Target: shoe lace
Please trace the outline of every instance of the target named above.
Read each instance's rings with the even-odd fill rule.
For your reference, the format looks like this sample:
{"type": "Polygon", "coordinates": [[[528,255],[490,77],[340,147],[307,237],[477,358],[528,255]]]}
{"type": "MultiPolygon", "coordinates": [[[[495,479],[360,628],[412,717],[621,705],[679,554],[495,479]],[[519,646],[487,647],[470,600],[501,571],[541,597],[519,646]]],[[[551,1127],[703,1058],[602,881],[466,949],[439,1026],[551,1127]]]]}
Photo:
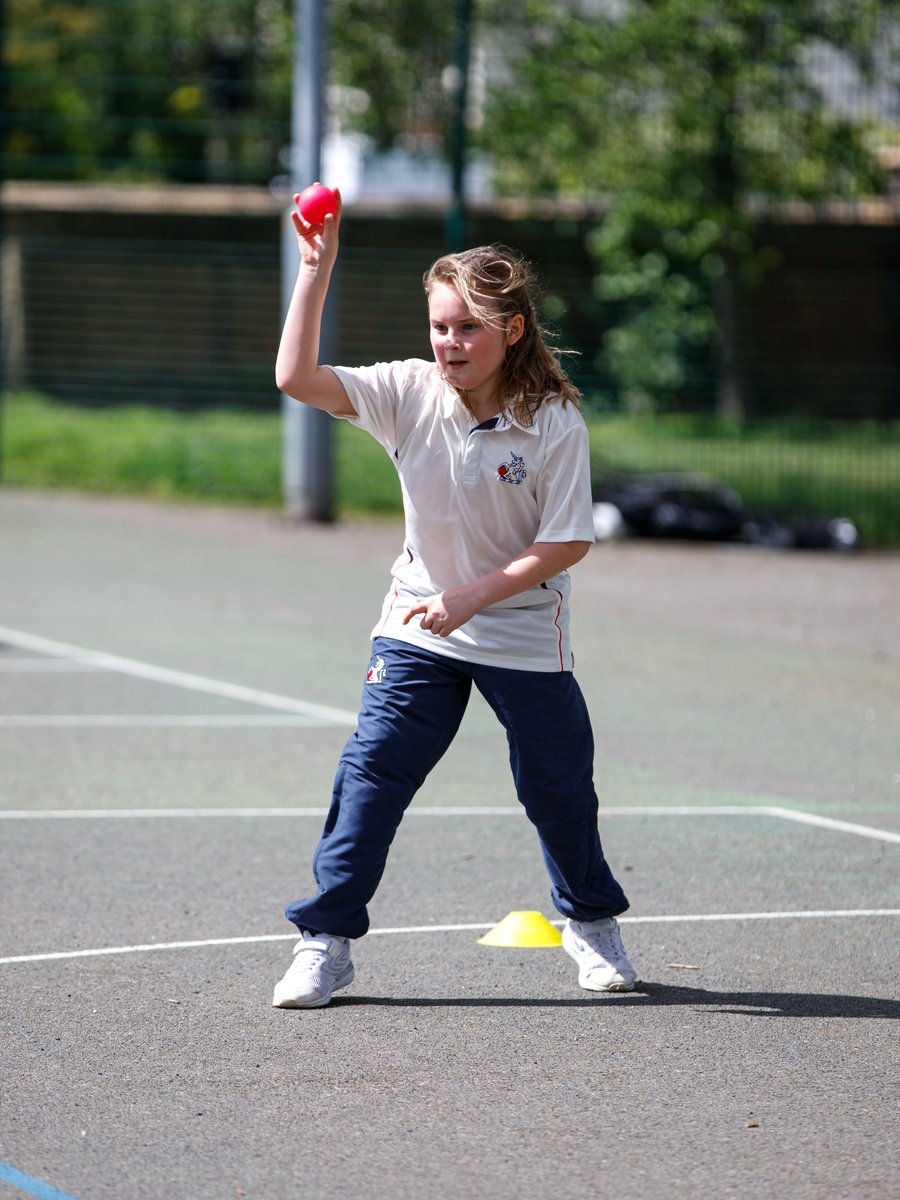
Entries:
{"type": "Polygon", "coordinates": [[[294,964],[298,966],[303,970],[312,970],[328,962],[329,956],[326,949],[320,944],[312,943],[306,939],[302,939],[294,946],[294,964]]]}
{"type": "Polygon", "coordinates": [[[582,938],[592,950],[608,961],[614,961],[621,957],[623,953],[617,928],[613,925],[606,928],[582,932],[582,938]]]}

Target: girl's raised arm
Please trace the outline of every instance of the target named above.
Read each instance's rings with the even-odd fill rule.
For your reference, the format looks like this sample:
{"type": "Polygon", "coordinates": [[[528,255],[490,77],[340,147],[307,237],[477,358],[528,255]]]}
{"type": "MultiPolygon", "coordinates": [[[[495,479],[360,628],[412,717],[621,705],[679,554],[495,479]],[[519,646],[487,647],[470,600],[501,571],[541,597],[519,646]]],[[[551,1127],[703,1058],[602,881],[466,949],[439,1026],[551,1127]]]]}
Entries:
{"type": "Polygon", "coordinates": [[[355,411],[340,380],[329,368],[318,364],[322,316],[327,291],[338,250],[340,213],[326,215],[321,226],[309,225],[295,209],[290,215],[297,234],[301,260],[297,279],[282,332],[276,364],[276,384],[279,390],[312,407],[329,412],[336,416],[355,416],[355,411]]]}

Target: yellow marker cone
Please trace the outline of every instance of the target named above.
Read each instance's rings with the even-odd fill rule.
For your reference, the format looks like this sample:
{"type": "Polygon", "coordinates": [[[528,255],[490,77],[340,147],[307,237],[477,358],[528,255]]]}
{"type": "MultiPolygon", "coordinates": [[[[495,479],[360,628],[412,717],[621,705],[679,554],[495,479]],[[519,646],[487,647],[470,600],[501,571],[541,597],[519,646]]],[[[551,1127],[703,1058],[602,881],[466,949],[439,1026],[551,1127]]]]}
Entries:
{"type": "Polygon", "coordinates": [[[540,912],[530,911],[515,911],[510,913],[497,925],[482,937],[478,939],[478,944],[490,946],[532,948],[557,946],[561,945],[561,933],[540,912]]]}

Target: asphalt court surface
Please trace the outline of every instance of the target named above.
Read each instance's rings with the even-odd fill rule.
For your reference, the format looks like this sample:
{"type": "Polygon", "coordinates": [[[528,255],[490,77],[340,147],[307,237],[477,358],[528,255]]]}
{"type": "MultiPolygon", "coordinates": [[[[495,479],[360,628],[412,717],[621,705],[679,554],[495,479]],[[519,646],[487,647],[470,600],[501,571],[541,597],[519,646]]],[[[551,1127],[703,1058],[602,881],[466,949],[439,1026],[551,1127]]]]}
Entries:
{"type": "Polygon", "coordinates": [[[487,949],[476,938],[512,909],[538,909],[554,920],[535,837],[514,804],[500,731],[476,700],[457,741],[403,823],[372,913],[373,933],[356,947],[357,980],[324,1010],[290,1014],[269,1008],[272,986],[287,964],[293,935],[280,914],[285,901],[304,891],[337,756],[353,722],[370,630],[400,534],[394,525],[301,529],[263,514],[0,492],[0,793],[2,846],[0,980],[4,1014],[0,1196],[290,1198],[353,1189],[359,1196],[542,1196],[889,1197],[900,1189],[896,1134],[900,822],[898,557],[833,558],[634,544],[596,548],[575,574],[577,670],[596,724],[604,846],[633,903],[622,932],[642,982],[631,996],[595,997],[578,989],[573,964],[558,950],[487,949]]]}

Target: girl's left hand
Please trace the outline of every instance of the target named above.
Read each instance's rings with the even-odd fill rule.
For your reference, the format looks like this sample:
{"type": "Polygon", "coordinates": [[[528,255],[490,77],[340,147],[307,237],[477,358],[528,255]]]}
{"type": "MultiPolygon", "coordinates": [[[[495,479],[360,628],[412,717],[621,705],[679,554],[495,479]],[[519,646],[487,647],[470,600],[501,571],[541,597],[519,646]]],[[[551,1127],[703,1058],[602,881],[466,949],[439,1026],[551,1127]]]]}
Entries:
{"type": "Polygon", "coordinates": [[[420,625],[422,629],[428,630],[437,636],[446,637],[470,619],[478,608],[467,602],[457,593],[446,591],[433,596],[423,598],[407,612],[403,620],[404,625],[416,616],[421,615],[420,625]]]}

